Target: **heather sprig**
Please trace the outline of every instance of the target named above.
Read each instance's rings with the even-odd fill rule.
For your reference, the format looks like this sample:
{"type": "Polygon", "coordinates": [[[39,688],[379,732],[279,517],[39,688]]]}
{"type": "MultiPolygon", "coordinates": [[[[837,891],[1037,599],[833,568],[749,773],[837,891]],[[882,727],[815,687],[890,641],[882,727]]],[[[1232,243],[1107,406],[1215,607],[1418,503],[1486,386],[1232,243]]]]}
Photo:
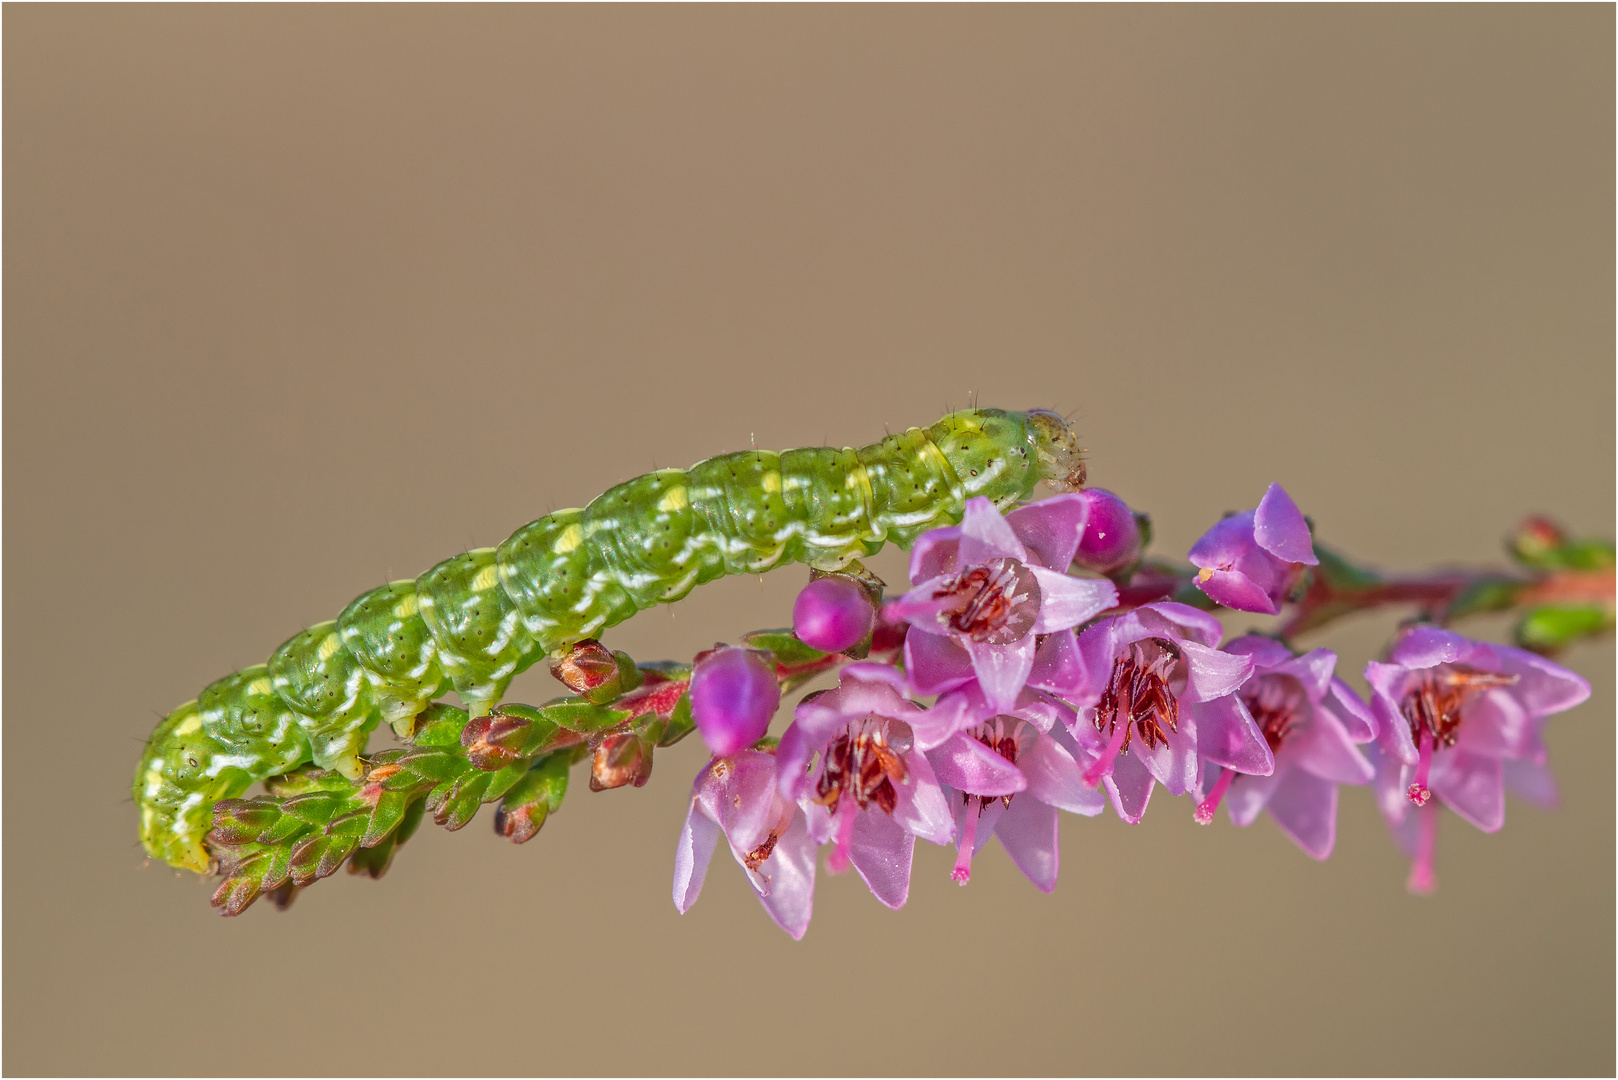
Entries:
{"type": "Polygon", "coordinates": [[[358,780],[310,767],[267,781],[265,795],[218,802],[206,844],[221,878],[212,903],[231,916],[267,895],[279,906],[340,867],[379,878],[424,818],[455,831],[493,802],[495,831],[519,844],[533,838],[566,797],[572,768],[584,762],[590,791],[645,785],[656,753],[698,730],[705,748],[675,850],[674,902],[682,913],[696,901],[722,838],[771,919],[796,938],[808,930],[820,847],[829,873],[853,868],[885,906],[906,904],[916,840],[955,847],[954,881],[968,883],[975,853],[995,837],[1019,869],[1044,892],[1057,886],[1059,811],[1092,817],[1109,803],[1125,822],[1139,822],[1158,786],[1208,825],[1222,806],[1238,826],[1265,814],[1307,855],[1322,860],[1334,850],[1339,789],[1369,787],[1412,864],[1411,891],[1431,891],[1439,807],[1488,832],[1503,825],[1506,788],[1546,805],[1556,794],[1541,734],[1547,717],[1584,701],[1589,686],[1547,655],[1614,626],[1612,543],[1572,538],[1543,518],[1529,518],[1506,544],[1515,566],[1395,576],[1351,561],[1325,543],[1280,485],[1271,485],[1256,508],[1217,521],[1181,561],[1150,553],[1151,521],[1114,493],[1095,488],[1008,507],[967,499],[960,524],[924,532],[913,541],[908,590],[884,602],[884,584],[857,563],[814,572],[792,608],[793,629],[753,631],[677,662],[640,663],[593,640],[577,643],[550,668],[571,694],[537,706],[504,703],[481,717],[442,703],[429,707],[399,746],[370,755],[358,780]],[[1410,610],[1383,659],[1367,666],[1368,701],[1344,682],[1334,651],[1297,643],[1349,614],[1396,605],[1410,610]],[[1515,612],[1515,648],[1474,641],[1449,627],[1485,612],[1515,612]],[[1226,641],[1219,610],[1277,616],[1270,630],[1226,641]],[[837,680],[797,701],[778,740],[769,733],[783,695],[833,671],[837,680]]]}

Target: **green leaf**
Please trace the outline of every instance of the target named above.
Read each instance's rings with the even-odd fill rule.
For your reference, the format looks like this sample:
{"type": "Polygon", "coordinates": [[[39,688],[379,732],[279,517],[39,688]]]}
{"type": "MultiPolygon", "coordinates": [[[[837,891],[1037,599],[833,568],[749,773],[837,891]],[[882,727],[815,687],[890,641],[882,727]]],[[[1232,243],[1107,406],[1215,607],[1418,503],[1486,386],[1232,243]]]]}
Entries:
{"type": "Polygon", "coordinates": [[[1516,639],[1523,647],[1539,652],[1552,652],[1563,648],[1584,637],[1598,635],[1614,628],[1613,609],[1597,605],[1566,606],[1542,607],[1529,611],[1514,630],[1516,639]]]}

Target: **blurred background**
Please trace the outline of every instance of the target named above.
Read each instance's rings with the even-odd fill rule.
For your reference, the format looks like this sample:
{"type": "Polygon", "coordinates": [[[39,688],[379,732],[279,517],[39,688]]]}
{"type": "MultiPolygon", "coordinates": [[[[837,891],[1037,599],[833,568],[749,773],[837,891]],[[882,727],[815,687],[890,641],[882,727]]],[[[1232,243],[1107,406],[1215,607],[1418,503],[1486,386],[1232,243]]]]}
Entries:
{"type": "MultiPolygon", "coordinates": [[[[1209,523],[1281,481],[1337,548],[1387,568],[1503,560],[1499,541],[1525,512],[1546,511],[1580,533],[1614,531],[1614,10],[1610,7],[7,7],[4,20],[5,1069],[6,1073],[1611,1073],[1614,1068],[1614,672],[1610,640],[1567,654],[1596,692],[1548,734],[1565,804],[1552,814],[1513,801],[1498,836],[1444,819],[1436,896],[1417,900],[1366,791],[1345,791],[1336,856],[1317,865],[1272,825],[1195,827],[1189,801],[1159,796],[1143,824],[1066,818],[1062,883],[1043,896],[993,847],[965,890],[947,880],[952,852],[919,844],[909,908],[888,912],[851,876],[821,876],[815,921],[802,944],[777,931],[722,853],[690,915],[670,904],[673,848],[701,751],[695,739],[662,753],[646,789],[573,794],[538,839],[518,849],[492,835],[489,808],[458,835],[425,826],[381,882],[334,876],[281,915],[264,903],[234,921],[213,914],[204,880],[144,862],[127,791],[143,740],[165,712],[374,585],[424,569],[639,472],[756,445],[859,444],[974,401],[1068,411],[1084,437],[1093,480],[1154,514],[1160,552],[1177,557],[1209,523]]],[[[682,657],[752,627],[784,624],[802,571],[717,583],[606,636],[641,659],[682,657]]],[[[1391,611],[1316,636],[1357,673],[1395,624],[1391,611]]],[[[541,701],[559,688],[536,670],[510,696],[541,701]]],[[[903,562],[891,551],[872,564],[894,583],[903,562]]]]}

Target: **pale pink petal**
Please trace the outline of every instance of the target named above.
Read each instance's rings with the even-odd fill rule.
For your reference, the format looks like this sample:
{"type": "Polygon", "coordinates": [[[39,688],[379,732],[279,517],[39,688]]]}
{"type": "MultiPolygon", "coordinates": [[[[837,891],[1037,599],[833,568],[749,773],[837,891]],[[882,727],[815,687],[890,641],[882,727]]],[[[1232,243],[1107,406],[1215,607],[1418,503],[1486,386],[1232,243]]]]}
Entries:
{"type": "Polygon", "coordinates": [[[1202,569],[1194,579],[1195,586],[1216,603],[1233,610],[1266,614],[1276,614],[1279,609],[1264,587],[1252,578],[1238,570],[1202,569]]]}
{"type": "Polygon", "coordinates": [[[993,559],[1009,557],[1026,564],[1029,560],[1028,553],[1006,520],[988,499],[980,497],[968,500],[960,528],[961,532],[958,559],[959,565],[964,567],[983,564],[993,559]]]}
{"type": "Polygon", "coordinates": [[[694,797],[677,843],[676,864],[673,885],[673,900],[678,911],[684,913],[694,904],[702,888],[711,858],[720,836],[720,828],[701,811],[694,797]]]}
{"type": "Polygon", "coordinates": [[[1261,671],[1276,668],[1295,659],[1293,652],[1275,639],[1257,634],[1248,634],[1233,640],[1224,646],[1224,651],[1253,658],[1256,668],[1261,671]]]}
{"type": "Polygon", "coordinates": [[[1147,748],[1139,738],[1132,738],[1128,755],[1120,755],[1119,762],[1126,757],[1137,759],[1170,794],[1177,797],[1196,787],[1200,770],[1200,762],[1197,746],[1197,730],[1196,717],[1190,710],[1182,709],[1177,731],[1166,731],[1166,741],[1153,748],[1147,748]]]}
{"type": "Polygon", "coordinates": [[[1065,703],[1036,690],[1025,690],[1010,715],[1027,721],[1041,732],[1048,732],[1057,726],[1069,726],[1075,721],[1076,712],[1065,703]]]}
{"type": "Polygon", "coordinates": [[[1255,662],[1250,657],[1234,655],[1191,642],[1184,642],[1181,647],[1184,654],[1187,686],[1181,697],[1181,701],[1204,702],[1231,694],[1251,677],[1255,662]]]}
{"type": "Polygon", "coordinates": [[[1291,764],[1325,780],[1360,785],[1369,783],[1374,778],[1374,768],[1358,750],[1335,716],[1323,708],[1317,707],[1313,720],[1305,729],[1289,736],[1283,745],[1281,755],[1291,764]]]}
{"type": "Polygon", "coordinates": [[[1066,571],[1076,555],[1088,517],[1090,501],[1081,493],[1076,492],[1058,495],[1015,509],[1004,516],[1007,522],[1028,551],[1031,562],[1055,571],[1066,571]]]}
{"type": "Polygon", "coordinates": [[[808,927],[812,914],[816,859],[816,845],[810,836],[803,813],[795,813],[788,829],[778,840],[770,858],[760,865],[758,875],[767,879],[767,894],[760,894],[761,902],[772,919],[795,939],[801,940],[808,927]]]}
{"type": "MultiPolygon", "coordinates": [[[[1233,822],[1244,827],[1252,824],[1272,796],[1280,779],[1288,770],[1278,765],[1277,772],[1267,776],[1237,775],[1228,789],[1222,803],[1233,822]]],[[[1205,777],[1204,787],[1211,786],[1212,777],[1205,777]]]]}
{"type": "Polygon", "coordinates": [[[954,579],[950,577],[936,577],[922,581],[906,593],[887,600],[882,607],[882,615],[889,623],[908,622],[915,629],[927,634],[944,634],[948,632],[939,619],[939,614],[958,604],[959,598],[949,594],[948,587],[954,579]]]}
{"type": "Polygon", "coordinates": [[[956,733],[978,725],[994,715],[993,710],[987,709],[974,682],[964,687],[940,696],[935,705],[908,721],[912,729],[915,749],[925,751],[932,750],[956,733]]]}
{"type": "Polygon", "coordinates": [[[983,796],[1002,796],[1025,790],[1027,782],[1018,767],[978,740],[963,734],[955,734],[935,749],[927,752],[927,759],[939,782],[961,791],[983,796]]]}
{"type": "Polygon", "coordinates": [[[1514,795],[1534,805],[1552,810],[1561,803],[1556,782],[1548,767],[1541,763],[1525,760],[1508,760],[1503,763],[1503,778],[1506,788],[1514,795]]]}
{"type": "Polygon", "coordinates": [[[1334,844],[1337,804],[1337,785],[1301,770],[1293,769],[1284,774],[1267,804],[1267,811],[1282,829],[1305,853],[1319,861],[1330,856],[1334,844]]]}
{"type": "Polygon", "coordinates": [[[794,721],[786,730],[777,749],[777,783],[779,793],[788,800],[796,802],[807,793],[811,763],[818,746],[809,743],[801,726],[794,721]]]}
{"type": "Polygon", "coordinates": [[[987,701],[998,711],[1008,711],[1013,708],[1025,685],[1033,665],[1035,646],[1034,635],[1030,634],[1008,645],[992,645],[969,640],[966,647],[971,659],[972,669],[987,701]]]}
{"type": "Polygon", "coordinates": [[[748,750],[710,766],[711,772],[724,772],[720,787],[720,797],[710,811],[732,846],[748,852],[763,842],[780,808],[776,803],[776,758],[771,754],[748,750]]]}
{"type": "Polygon", "coordinates": [[[955,838],[953,817],[938,780],[924,753],[912,752],[905,757],[909,775],[904,783],[896,786],[897,801],[892,817],[910,832],[935,844],[948,844],[955,838]]]}
{"type": "Polygon", "coordinates": [[[1335,652],[1321,647],[1290,659],[1270,669],[1273,674],[1291,676],[1299,681],[1311,703],[1318,703],[1328,695],[1337,659],[1335,652]]]}
{"type": "Polygon", "coordinates": [[[1376,738],[1379,728],[1378,722],[1372,711],[1360,697],[1341,679],[1332,678],[1329,696],[1317,707],[1328,708],[1340,722],[1351,741],[1357,744],[1368,742],[1376,738]]]}
{"type": "Polygon", "coordinates": [[[906,637],[904,649],[906,674],[912,691],[920,696],[930,696],[958,688],[974,678],[972,659],[965,649],[952,638],[938,635],[909,633],[906,637]]]}
{"type": "Polygon", "coordinates": [[[907,900],[915,837],[887,815],[878,810],[867,810],[859,813],[853,826],[849,849],[849,860],[865,883],[880,902],[893,909],[901,908],[907,900]]]}
{"type": "Polygon", "coordinates": [[[1035,886],[1048,893],[1054,889],[1059,869],[1059,824],[1056,808],[1026,797],[1013,798],[996,825],[995,834],[1014,863],[1035,886]]]}
{"type": "Polygon", "coordinates": [[[1244,703],[1232,694],[1192,706],[1196,716],[1196,752],[1207,761],[1251,775],[1267,775],[1274,770],[1274,759],[1267,743],[1244,703]]]}
{"type": "Polygon", "coordinates": [[[1408,668],[1428,668],[1439,664],[1471,661],[1480,644],[1459,634],[1433,626],[1424,624],[1416,626],[1400,637],[1390,652],[1391,664],[1408,668]]]}
{"type": "Polygon", "coordinates": [[[909,579],[913,585],[932,578],[955,576],[958,571],[957,557],[961,531],[958,525],[931,530],[918,537],[912,549],[909,567],[909,579]]]}
{"type": "Polygon", "coordinates": [[[1111,581],[1072,577],[1063,573],[1030,564],[1029,569],[1039,584],[1042,596],[1040,610],[1033,628],[1036,634],[1045,634],[1073,627],[1116,605],[1118,595],[1116,587],[1111,581]]]}
{"type": "Polygon", "coordinates": [[[1520,758],[1530,756],[1537,736],[1532,716],[1511,692],[1514,688],[1496,688],[1485,692],[1463,705],[1463,718],[1457,744],[1459,748],[1471,753],[1494,758],[1520,758]]]}
{"type": "Polygon", "coordinates": [[[1372,661],[1367,664],[1364,675],[1374,690],[1370,705],[1376,722],[1379,746],[1403,763],[1413,765],[1417,762],[1419,755],[1411,734],[1408,722],[1399,711],[1397,705],[1409,672],[1399,666],[1372,661]]]}
{"type": "Polygon", "coordinates": [[[1309,528],[1301,512],[1280,485],[1272,483],[1254,513],[1254,538],[1260,547],[1286,562],[1318,565],[1318,560],[1313,551],[1309,528]]]}
{"type": "Polygon", "coordinates": [[[1105,799],[1096,789],[1083,783],[1082,770],[1069,753],[1052,737],[1040,736],[1026,753],[1019,756],[1018,765],[1027,781],[1027,796],[1066,811],[1087,816],[1099,814],[1105,806],[1105,799]]]}
{"type": "Polygon", "coordinates": [[[1152,775],[1133,753],[1121,756],[1115,761],[1112,772],[1103,782],[1112,801],[1116,812],[1122,820],[1132,824],[1140,822],[1147,806],[1154,784],[1152,775]]]}
{"type": "Polygon", "coordinates": [[[1076,635],[1072,629],[1052,633],[1036,644],[1035,660],[1026,685],[1068,696],[1084,693],[1089,683],[1089,672],[1079,648],[1076,635]]]}
{"type": "Polygon", "coordinates": [[[1429,783],[1431,789],[1445,805],[1469,822],[1485,832],[1493,832],[1502,827],[1504,820],[1503,774],[1500,761],[1454,749],[1435,756],[1429,783]]]}
{"type": "Polygon", "coordinates": [[[1584,678],[1564,667],[1536,654],[1508,646],[1493,646],[1501,662],[1501,669],[1518,677],[1519,683],[1511,690],[1530,712],[1541,716],[1570,709],[1584,702],[1590,695],[1590,685],[1584,678]]]}

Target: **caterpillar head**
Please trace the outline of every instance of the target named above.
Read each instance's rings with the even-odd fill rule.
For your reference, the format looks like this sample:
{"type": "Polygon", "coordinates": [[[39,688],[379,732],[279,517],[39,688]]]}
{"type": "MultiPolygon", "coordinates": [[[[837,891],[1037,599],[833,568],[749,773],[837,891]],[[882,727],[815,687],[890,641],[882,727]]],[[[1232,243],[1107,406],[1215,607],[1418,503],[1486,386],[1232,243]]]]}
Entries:
{"type": "Polygon", "coordinates": [[[1036,453],[1040,477],[1062,491],[1074,491],[1080,489],[1086,481],[1086,469],[1076,435],[1061,416],[1049,410],[1032,410],[1026,414],[1025,422],[1029,436],[1036,453]]]}

